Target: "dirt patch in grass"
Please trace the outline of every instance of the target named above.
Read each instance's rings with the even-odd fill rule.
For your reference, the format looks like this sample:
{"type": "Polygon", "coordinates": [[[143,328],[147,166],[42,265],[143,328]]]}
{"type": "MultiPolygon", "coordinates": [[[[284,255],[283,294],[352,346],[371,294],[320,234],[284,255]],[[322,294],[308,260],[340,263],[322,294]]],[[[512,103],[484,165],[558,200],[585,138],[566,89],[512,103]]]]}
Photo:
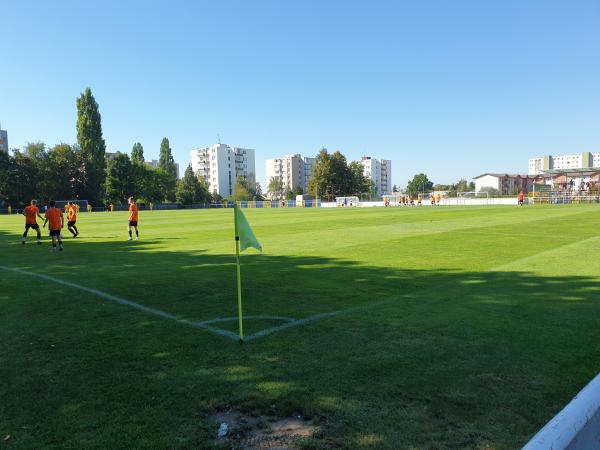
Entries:
{"type": "Polygon", "coordinates": [[[215,429],[215,436],[221,424],[227,424],[227,434],[215,440],[215,444],[220,447],[235,448],[242,450],[295,450],[300,448],[299,441],[310,439],[320,428],[311,421],[301,416],[284,417],[286,418],[267,416],[252,416],[235,409],[231,409],[214,414],[211,418],[217,425],[215,429]]]}

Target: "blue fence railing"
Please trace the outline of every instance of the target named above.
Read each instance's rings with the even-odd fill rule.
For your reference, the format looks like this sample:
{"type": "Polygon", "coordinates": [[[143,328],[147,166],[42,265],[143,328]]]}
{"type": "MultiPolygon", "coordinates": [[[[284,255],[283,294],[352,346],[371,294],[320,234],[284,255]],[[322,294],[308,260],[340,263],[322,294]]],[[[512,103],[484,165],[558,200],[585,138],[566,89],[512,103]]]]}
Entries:
{"type": "MultiPolygon", "coordinates": [[[[241,208],[261,208],[265,209],[272,208],[316,208],[321,207],[321,199],[316,200],[307,200],[300,202],[293,200],[242,201],[238,203],[241,208]]],[[[235,203],[230,201],[219,203],[208,203],[185,205],[173,203],[147,204],[140,203],[137,207],[141,210],[168,210],[191,209],[212,209],[233,208],[235,203]]],[[[92,207],[90,211],[81,207],[80,213],[89,212],[128,211],[128,205],[109,205],[102,207],[92,207]]],[[[21,214],[23,210],[22,208],[0,208],[0,214],[21,214]]],[[[43,214],[44,209],[43,204],[40,209],[43,214]]]]}

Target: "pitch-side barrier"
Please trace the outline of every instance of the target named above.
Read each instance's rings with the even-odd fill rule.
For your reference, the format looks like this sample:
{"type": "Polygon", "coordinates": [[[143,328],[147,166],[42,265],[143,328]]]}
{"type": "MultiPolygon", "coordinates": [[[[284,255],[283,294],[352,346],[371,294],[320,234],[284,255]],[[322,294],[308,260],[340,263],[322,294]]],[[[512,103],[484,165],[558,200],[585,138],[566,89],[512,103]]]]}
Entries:
{"type": "Polygon", "coordinates": [[[600,374],[598,374],[569,404],[552,419],[524,446],[522,450],[600,450],[600,374]]]}

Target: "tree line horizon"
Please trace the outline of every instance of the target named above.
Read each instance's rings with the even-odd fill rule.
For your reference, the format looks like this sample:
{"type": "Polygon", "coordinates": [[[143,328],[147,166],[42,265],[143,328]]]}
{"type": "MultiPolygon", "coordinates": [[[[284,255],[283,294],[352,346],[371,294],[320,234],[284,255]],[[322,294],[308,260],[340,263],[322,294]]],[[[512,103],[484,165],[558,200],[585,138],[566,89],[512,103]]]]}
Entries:
{"type": "MultiPolygon", "coordinates": [[[[52,200],[86,200],[95,207],[111,204],[118,205],[125,204],[130,195],[144,203],[178,203],[183,205],[198,203],[218,203],[227,200],[240,201],[265,200],[261,185],[250,177],[237,177],[231,197],[225,198],[218,194],[210,192],[208,184],[204,177],[195,175],[190,163],[181,179],[177,179],[177,171],[168,138],[164,137],[160,144],[158,167],[150,167],[145,163],[143,146],[139,141],[133,144],[131,154],[118,152],[113,160],[106,161],[106,146],[103,136],[99,106],[89,87],[76,99],[77,117],[77,144],[59,143],[48,149],[43,142],[27,143],[23,149],[12,149],[13,153],[0,152],[0,203],[4,206],[21,207],[36,199],[42,203],[52,200]]],[[[378,195],[374,182],[364,175],[364,167],[360,162],[348,161],[340,151],[330,152],[323,147],[315,158],[313,174],[305,193],[299,185],[291,190],[287,189],[280,179],[273,177],[268,181],[267,194],[274,199],[292,199],[301,193],[332,200],[337,196],[351,195],[372,198],[378,195]]],[[[462,179],[455,185],[434,185],[423,173],[415,175],[407,184],[406,192],[413,196],[439,188],[446,190],[464,191],[475,187],[462,179]]],[[[392,192],[400,192],[395,184],[392,192]]]]}

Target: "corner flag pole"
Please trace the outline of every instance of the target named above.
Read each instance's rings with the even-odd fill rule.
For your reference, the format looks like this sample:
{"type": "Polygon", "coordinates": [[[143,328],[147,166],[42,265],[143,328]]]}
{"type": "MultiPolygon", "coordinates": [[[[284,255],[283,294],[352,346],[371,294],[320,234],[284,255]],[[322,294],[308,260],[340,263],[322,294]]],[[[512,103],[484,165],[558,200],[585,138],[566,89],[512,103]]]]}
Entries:
{"type": "Polygon", "coordinates": [[[244,338],[243,333],[243,320],[242,299],[241,280],[240,257],[240,239],[238,229],[238,223],[236,211],[238,207],[237,202],[234,207],[234,221],[235,231],[236,253],[237,277],[238,310],[238,319],[239,331],[240,343],[243,343],[244,338]]]}

